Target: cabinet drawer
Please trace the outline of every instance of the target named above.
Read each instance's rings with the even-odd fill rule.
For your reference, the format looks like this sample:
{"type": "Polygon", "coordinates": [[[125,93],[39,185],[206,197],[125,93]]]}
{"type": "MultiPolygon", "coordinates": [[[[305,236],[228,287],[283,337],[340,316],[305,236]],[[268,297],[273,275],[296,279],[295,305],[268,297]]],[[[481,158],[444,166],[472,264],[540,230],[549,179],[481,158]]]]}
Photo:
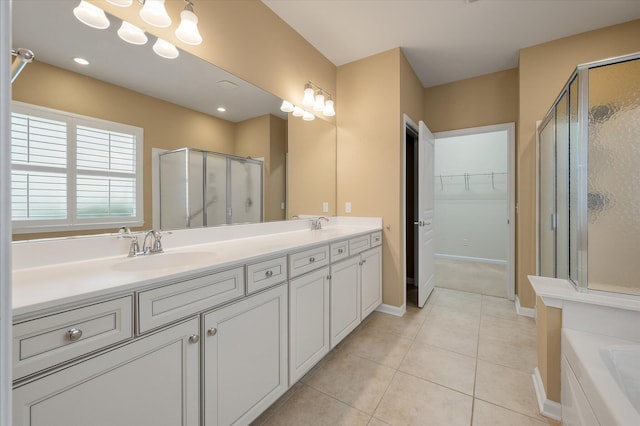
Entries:
{"type": "Polygon", "coordinates": [[[143,333],[153,329],[188,316],[245,295],[244,276],[244,266],[233,269],[196,278],[138,293],[138,333],[143,333]]]}
{"type": "Polygon", "coordinates": [[[287,279],[286,256],[281,257],[253,264],[247,265],[247,293],[249,294],[254,292],[284,281],[287,279]]]}
{"type": "Polygon", "coordinates": [[[15,324],[13,328],[13,368],[14,380],[44,369],[124,340],[132,337],[132,315],[133,299],[131,295],[117,299],[103,302],[15,324]]]}
{"type": "Polygon", "coordinates": [[[330,247],[331,259],[331,263],[345,258],[349,256],[348,249],[348,242],[347,240],[335,243],[331,243],[330,247]]]}
{"type": "Polygon", "coordinates": [[[381,245],[382,243],[382,233],[381,231],[377,231],[379,232],[372,233],[370,239],[371,237],[371,247],[375,247],[381,245]]]}
{"type": "Polygon", "coordinates": [[[349,240],[349,250],[350,256],[361,252],[369,248],[370,248],[370,235],[365,235],[359,237],[353,238],[349,240]]]}
{"type": "Polygon", "coordinates": [[[291,254],[289,258],[289,279],[329,264],[329,246],[325,245],[311,249],[291,254]]]}

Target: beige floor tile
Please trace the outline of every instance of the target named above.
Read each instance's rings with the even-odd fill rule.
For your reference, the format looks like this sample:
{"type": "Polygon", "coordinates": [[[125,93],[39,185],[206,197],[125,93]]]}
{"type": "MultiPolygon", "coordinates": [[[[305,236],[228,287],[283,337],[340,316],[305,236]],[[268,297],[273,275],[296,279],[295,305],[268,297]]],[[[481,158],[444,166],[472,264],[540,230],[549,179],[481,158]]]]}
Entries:
{"type": "Polygon", "coordinates": [[[350,426],[367,425],[371,416],[353,408],[322,393],[307,386],[302,386],[277,410],[262,424],[266,426],[298,426],[302,425],[309,426],[350,426]]]}
{"type": "Polygon", "coordinates": [[[526,340],[531,339],[535,340],[537,335],[537,331],[534,319],[533,318],[525,317],[521,317],[511,320],[487,316],[482,316],[480,323],[480,334],[502,337],[509,339],[514,339],[526,340]]]}
{"type": "Polygon", "coordinates": [[[440,288],[439,291],[435,292],[433,296],[433,304],[436,306],[444,306],[456,311],[480,313],[482,300],[482,295],[461,291],[440,288]]]}
{"type": "Polygon", "coordinates": [[[525,415],[543,420],[545,419],[540,415],[531,376],[531,372],[526,372],[490,363],[482,360],[478,360],[476,380],[475,397],[525,415]]]}
{"type": "Polygon", "coordinates": [[[438,321],[434,322],[427,320],[416,337],[416,341],[469,356],[475,357],[477,352],[478,330],[469,329],[438,321]]]}
{"type": "Polygon", "coordinates": [[[522,426],[534,426],[555,425],[558,423],[550,419],[546,420],[535,419],[495,405],[477,399],[474,401],[473,418],[472,426],[511,426],[515,425],[522,426]]]}
{"type": "Polygon", "coordinates": [[[473,395],[474,384],[475,380],[475,358],[467,356],[432,346],[416,341],[407,354],[399,369],[404,372],[436,383],[469,395],[473,395]]]}
{"type": "Polygon", "coordinates": [[[516,338],[511,338],[504,336],[497,336],[481,332],[479,337],[478,354],[478,359],[488,361],[493,363],[531,373],[537,365],[537,344],[535,338],[527,336],[516,338]]]}
{"type": "Polygon", "coordinates": [[[369,422],[367,426],[392,426],[387,423],[375,418],[376,417],[372,417],[369,422]]]}
{"type": "Polygon", "coordinates": [[[375,412],[374,417],[394,426],[409,425],[446,425],[450,426],[461,425],[469,426],[471,419],[472,401],[471,397],[427,381],[402,373],[398,372],[375,412]]]}
{"type": "Polygon", "coordinates": [[[479,330],[481,316],[479,311],[458,311],[454,310],[449,307],[436,305],[431,310],[427,316],[426,321],[431,323],[436,322],[444,326],[452,326],[475,330],[479,330]]]}
{"type": "Polygon", "coordinates": [[[507,276],[506,265],[501,265],[463,260],[445,259],[436,259],[435,286],[442,287],[476,293],[490,295],[500,297],[507,297],[507,276]]]}
{"type": "Polygon", "coordinates": [[[289,400],[297,390],[304,386],[300,381],[288,389],[283,396],[282,396],[275,402],[256,419],[252,424],[257,425],[261,425],[265,423],[273,414],[283,406],[285,402],[289,400]]]}
{"type": "Polygon", "coordinates": [[[396,370],[346,352],[340,351],[319,368],[305,383],[310,386],[349,405],[367,413],[372,414],[392,379],[396,370]]]}
{"type": "Polygon", "coordinates": [[[482,302],[482,316],[486,315],[504,319],[517,320],[519,316],[516,311],[514,302],[504,298],[489,296],[484,296],[482,302]]]}
{"type": "Polygon", "coordinates": [[[362,330],[372,330],[384,333],[393,334],[404,338],[411,339],[415,338],[426,318],[426,316],[420,315],[407,315],[400,317],[383,313],[375,312],[371,314],[371,318],[362,328],[362,330]]]}
{"type": "Polygon", "coordinates": [[[397,335],[376,330],[372,328],[367,328],[350,335],[339,348],[344,351],[392,368],[397,369],[411,345],[413,341],[407,338],[401,337],[397,335]]]}

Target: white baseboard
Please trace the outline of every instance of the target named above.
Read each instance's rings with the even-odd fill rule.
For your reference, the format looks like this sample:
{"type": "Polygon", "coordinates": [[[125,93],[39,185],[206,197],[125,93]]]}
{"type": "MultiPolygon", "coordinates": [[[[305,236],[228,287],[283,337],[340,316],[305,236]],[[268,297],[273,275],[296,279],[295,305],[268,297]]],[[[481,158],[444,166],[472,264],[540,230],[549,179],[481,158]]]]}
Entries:
{"type": "Polygon", "coordinates": [[[526,308],[521,306],[520,303],[518,295],[516,295],[515,298],[515,308],[518,315],[525,316],[533,318],[535,318],[536,314],[536,312],[534,308],[526,308]]]}
{"type": "Polygon", "coordinates": [[[389,314],[400,317],[402,317],[406,311],[406,304],[401,305],[403,306],[398,307],[391,305],[385,304],[381,304],[376,310],[376,311],[389,314]]]}
{"type": "Polygon", "coordinates": [[[507,265],[507,260],[496,259],[484,258],[464,256],[455,255],[441,254],[434,254],[435,258],[443,259],[447,259],[467,261],[496,264],[500,264],[507,265]]]}
{"type": "Polygon", "coordinates": [[[547,399],[546,394],[540,373],[538,368],[536,367],[532,376],[533,383],[535,390],[540,412],[543,416],[559,421],[561,421],[562,408],[560,403],[547,399]]]}

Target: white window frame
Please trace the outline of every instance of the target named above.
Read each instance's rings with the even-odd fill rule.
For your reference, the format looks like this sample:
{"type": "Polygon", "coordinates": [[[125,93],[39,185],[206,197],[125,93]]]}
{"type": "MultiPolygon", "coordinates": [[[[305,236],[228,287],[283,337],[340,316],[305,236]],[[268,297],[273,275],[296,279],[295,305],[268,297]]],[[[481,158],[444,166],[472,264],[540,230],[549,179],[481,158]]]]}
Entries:
{"type": "MultiPolygon", "coordinates": [[[[126,226],[130,227],[143,225],[143,139],[144,133],[142,128],[53,109],[12,100],[12,112],[37,116],[44,118],[67,122],[67,163],[65,172],[67,177],[67,219],[37,220],[12,220],[12,233],[19,234],[100,229],[106,229],[114,227],[126,226]],[[136,139],[136,168],[135,172],[136,188],[136,215],[132,217],[113,217],[80,219],[76,218],[76,187],[77,175],[76,154],[77,150],[76,137],[76,125],[85,126],[110,131],[134,135],[136,139]]],[[[29,169],[27,167],[17,165],[16,169],[29,169]]],[[[52,171],[59,173],[61,169],[52,168],[52,171]]]]}

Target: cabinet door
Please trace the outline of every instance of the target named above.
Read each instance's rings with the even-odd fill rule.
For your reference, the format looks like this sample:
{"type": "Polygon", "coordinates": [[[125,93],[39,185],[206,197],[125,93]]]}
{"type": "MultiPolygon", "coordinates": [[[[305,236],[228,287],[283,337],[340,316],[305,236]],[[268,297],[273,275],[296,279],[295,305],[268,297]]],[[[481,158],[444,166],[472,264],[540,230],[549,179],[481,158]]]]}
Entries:
{"type": "Polygon", "coordinates": [[[361,321],[360,273],[360,256],[356,256],[331,265],[331,280],[330,284],[331,288],[330,297],[331,297],[330,328],[331,332],[330,341],[332,349],[345,337],[357,327],[361,321]]]}
{"type": "Polygon", "coordinates": [[[289,290],[289,312],[290,342],[289,353],[290,357],[289,372],[290,386],[297,381],[319,361],[329,350],[330,345],[329,338],[329,267],[323,268],[290,281],[289,290]]]}
{"type": "Polygon", "coordinates": [[[17,426],[61,426],[176,425],[199,425],[199,348],[198,339],[192,336],[199,336],[199,321],[195,318],[84,361],[44,377],[13,388],[13,424],[17,426]]]}
{"type": "Polygon", "coordinates": [[[382,302],[382,247],[377,247],[361,254],[361,261],[362,267],[361,276],[361,280],[362,320],[376,309],[382,302]]]}
{"type": "Polygon", "coordinates": [[[203,393],[205,425],[247,425],[287,390],[287,288],[284,284],[269,290],[255,295],[236,303],[204,315],[204,378],[203,393]]]}

